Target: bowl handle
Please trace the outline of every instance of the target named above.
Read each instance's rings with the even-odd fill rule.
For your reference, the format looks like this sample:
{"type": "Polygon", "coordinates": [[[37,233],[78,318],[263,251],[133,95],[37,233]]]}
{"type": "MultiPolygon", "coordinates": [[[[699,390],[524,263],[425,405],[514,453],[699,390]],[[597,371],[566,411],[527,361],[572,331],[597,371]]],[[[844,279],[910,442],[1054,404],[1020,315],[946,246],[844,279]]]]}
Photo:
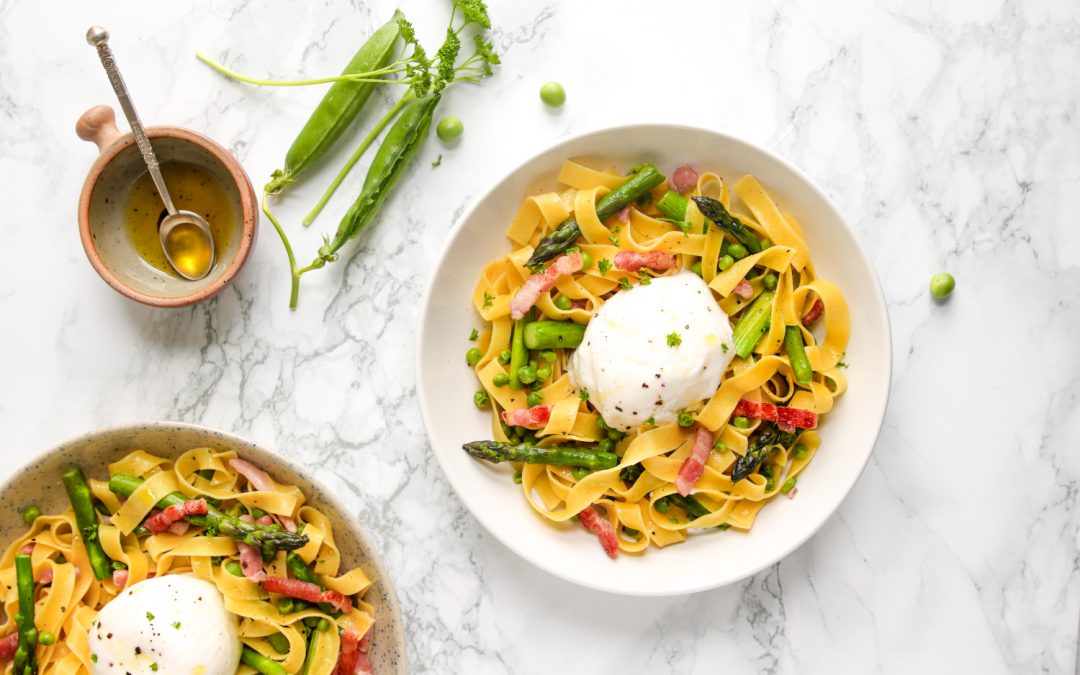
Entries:
{"type": "Polygon", "coordinates": [[[77,136],[82,140],[94,142],[102,153],[122,135],[115,124],[115,113],[111,107],[104,105],[98,105],[87,110],[77,121],[75,129],[77,136]]]}

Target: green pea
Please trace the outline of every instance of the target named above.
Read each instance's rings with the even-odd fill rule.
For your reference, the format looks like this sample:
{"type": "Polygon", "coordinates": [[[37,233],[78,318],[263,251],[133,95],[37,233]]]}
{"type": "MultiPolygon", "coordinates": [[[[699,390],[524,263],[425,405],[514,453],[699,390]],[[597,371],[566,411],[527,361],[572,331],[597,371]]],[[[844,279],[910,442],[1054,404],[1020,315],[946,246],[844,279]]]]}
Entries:
{"type": "Polygon", "coordinates": [[[793,455],[795,459],[800,460],[804,460],[808,455],[808,449],[803,444],[799,444],[793,447],[793,455]]]}
{"type": "Polygon", "coordinates": [[[509,364],[512,357],[512,351],[507,349],[500,352],[497,358],[498,361],[501,365],[505,365],[509,364]]]}
{"type": "Polygon", "coordinates": [[[771,465],[763,464],[759,469],[759,473],[763,476],[767,478],[772,478],[774,475],[774,469],[771,465]]]}
{"type": "Polygon", "coordinates": [[[766,289],[771,291],[776,289],[778,282],[778,276],[773,273],[769,273],[764,276],[763,280],[763,284],[766,289]]]}
{"type": "Polygon", "coordinates": [[[527,365],[535,369],[536,368],[538,367],[538,362],[534,359],[530,359],[527,365]]]}
{"type": "Polygon", "coordinates": [[[703,273],[701,262],[700,260],[692,264],[690,268],[691,272],[692,272],[700,277],[703,273]]]}
{"type": "Polygon", "coordinates": [[[474,402],[476,406],[480,408],[484,408],[488,406],[490,402],[489,396],[484,389],[480,389],[475,392],[474,397],[474,402]]]}
{"type": "Polygon", "coordinates": [[[621,441],[625,437],[626,433],[613,429],[609,429],[607,433],[607,438],[608,438],[615,442],[621,441]]]}
{"type": "Polygon", "coordinates": [[[780,490],[782,493],[787,494],[795,487],[797,480],[797,476],[792,476],[785,481],[781,487],[780,490]]]}
{"type": "Polygon", "coordinates": [[[933,297],[939,300],[943,300],[949,297],[955,288],[955,279],[950,273],[940,273],[933,276],[930,283],[930,290],[933,297]]]}
{"type": "Polygon", "coordinates": [[[503,387],[509,385],[510,378],[508,374],[500,372],[493,376],[492,380],[494,385],[497,387],[503,387]]]}
{"type": "Polygon", "coordinates": [[[288,614],[294,612],[294,601],[290,598],[282,598],[277,605],[277,609],[280,614],[288,614]]]}
{"type": "Polygon", "coordinates": [[[656,511],[660,513],[667,513],[670,508],[670,498],[666,496],[655,501],[654,506],[656,511]]]}
{"type": "Polygon", "coordinates": [[[772,492],[775,487],[775,480],[771,477],[767,479],[765,487],[765,492],[772,492]]]}
{"type": "Polygon", "coordinates": [[[582,261],[582,269],[586,270],[590,268],[593,262],[591,255],[586,252],[582,251],[581,253],[582,261]]]}
{"type": "Polygon", "coordinates": [[[523,479],[522,472],[517,470],[513,475],[513,482],[516,484],[521,484],[523,479]]]}
{"type": "Polygon", "coordinates": [[[537,375],[538,381],[546,381],[550,378],[552,374],[552,368],[548,365],[544,365],[537,368],[537,375]]]}
{"type": "Polygon", "coordinates": [[[543,103],[551,107],[559,107],[564,104],[566,97],[565,88],[559,83],[554,81],[550,81],[543,84],[540,90],[540,97],[543,103]]]}
{"type": "Polygon", "coordinates": [[[729,247],[728,252],[730,256],[736,260],[744,258],[747,254],[747,249],[742,244],[738,243],[734,243],[729,247]]]}
{"type": "Polygon", "coordinates": [[[732,425],[737,428],[741,429],[745,429],[750,427],[750,421],[747,417],[743,416],[736,416],[732,421],[732,425]]]}
{"type": "Polygon", "coordinates": [[[721,453],[725,452],[727,449],[727,443],[723,440],[718,440],[714,442],[713,448],[716,452],[721,453]]]}
{"type": "Polygon", "coordinates": [[[725,271],[731,268],[734,264],[735,260],[731,255],[723,255],[718,261],[718,267],[721,271],[725,271]]]}
{"type": "Polygon", "coordinates": [[[680,412],[678,415],[678,422],[679,426],[684,427],[689,427],[693,426],[695,421],[693,415],[687,412],[680,412]]]}
{"type": "Polygon", "coordinates": [[[641,532],[635,529],[631,528],[623,527],[623,534],[629,538],[636,540],[640,539],[641,535],[641,532]]]}
{"type": "Polygon", "coordinates": [[[320,618],[318,624],[318,630],[324,632],[328,630],[330,626],[329,621],[325,618],[320,618]]]}
{"type": "Polygon", "coordinates": [[[572,301],[565,295],[560,294],[556,296],[554,301],[554,305],[559,309],[563,311],[568,311],[572,306],[572,301]]]}
{"type": "Polygon", "coordinates": [[[50,646],[56,643],[56,635],[50,631],[41,631],[39,635],[38,640],[39,644],[43,646],[50,646]]]}
{"type": "Polygon", "coordinates": [[[783,446],[788,447],[794,442],[796,438],[796,433],[786,432],[781,434],[780,441],[783,446]]]}
{"type": "Polygon", "coordinates": [[[466,358],[467,364],[471,367],[476,365],[482,357],[482,353],[480,349],[475,347],[469,349],[466,353],[466,358]]]}
{"type": "Polygon", "coordinates": [[[773,242],[767,237],[760,240],[760,246],[763,251],[773,246],[773,242]]]}
{"type": "Polygon", "coordinates": [[[609,430],[610,428],[603,419],[603,418],[598,416],[596,424],[599,429],[605,431],[609,430]]]}
{"type": "Polygon", "coordinates": [[[463,123],[458,117],[448,116],[442,118],[437,125],[436,132],[439,138],[445,142],[452,142],[460,138],[463,132],[463,123]]]}
{"type": "Polygon", "coordinates": [[[224,564],[224,568],[232,575],[238,577],[244,577],[243,572],[241,566],[238,562],[234,561],[229,561],[224,564]]]}
{"type": "Polygon", "coordinates": [[[40,509],[34,505],[29,505],[22,512],[22,518],[27,525],[32,525],[41,514],[40,509]]]}
{"type": "Polygon", "coordinates": [[[609,438],[604,438],[599,441],[597,446],[600,451],[609,453],[614,452],[615,446],[615,442],[609,438]]]}
{"type": "Polygon", "coordinates": [[[538,358],[542,361],[550,363],[555,361],[557,357],[557,353],[553,350],[543,350],[538,353],[538,358]]]}
{"type": "Polygon", "coordinates": [[[310,617],[303,618],[303,622],[309,629],[317,629],[319,622],[319,618],[314,616],[310,617]]]}
{"type": "Polygon", "coordinates": [[[537,368],[533,364],[520,367],[517,374],[520,382],[524,384],[531,384],[537,380],[537,368]]]}
{"type": "Polygon", "coordinates": [[[527,404],[530,408],[541,404],[543,400],[543,395],[538,392],[530,392],[527,396],[527,404]]]}
{"type": "Polygon", "coordinates": [[[576,480],[580,481],[591,473],[589,469],[581,467],[574,467],[572,470],[572,474],[576,480]]]}

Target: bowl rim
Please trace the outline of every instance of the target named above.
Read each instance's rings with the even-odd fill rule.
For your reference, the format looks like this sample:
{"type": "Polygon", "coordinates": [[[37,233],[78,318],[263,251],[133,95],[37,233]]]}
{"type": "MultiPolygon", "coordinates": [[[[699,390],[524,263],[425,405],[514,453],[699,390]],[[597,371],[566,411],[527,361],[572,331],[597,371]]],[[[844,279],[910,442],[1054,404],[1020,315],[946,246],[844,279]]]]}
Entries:
{"type": "Polygon", "coordinates": [[[884,424],[891,392],[893,364],[892,336],[887,304],[877,272],[863,248],[854,229],[827,193],[805,173],[791,162],[769,149],[728,133],[700,126],[674,123],[638,122],[594,128],[559,139],[531,153],[524,159],[505,171],[470,203],[447,234],[425,288],[417,321],[414,360],[417,396],[426,434],[445,477],[470,514],[496,539],[521,558],[538,568],[563,580],[594,590],[618,595],[642,597],[671,597],[696,593],[737,583],[784,559],[813,537],[836,513],[863,473],[877,444],[884,424]],[[760,154],[801,180],[828,209],[855,243],[858,259],[870,272],[871,294],[875,301],[884,336],[885,370],[882,384],[884,393],[877,410],[878,419],[869,448],[849,483],[836,492],[835,504],[800,536],[792,538],[790,545],[779,555],[728,579],[687,584],[677,589],[627,589],[602,583],[594,583],[564,574],[562,569],[530,556],[523,541],[503,536],[491,525],[489,516],[481,509],[474,509],[462,495],[466,494],[439,452],[434,451],[428,406],[427,385],[420,374],[426,372],[422,340],[438,280],[446,263],[449,250],[479,208],[514,175],[543,156],[562,147],[587,142],[590,138],[613,134],[648,133],[659,129],[714,135],[729,143],[760,154]]]}
{"type": "Polygon", "coordinates": [[[214,282],[186,295],[178,296],[164,296],[141,292],[121,282],[102,260],[91,235],[89,213],[94,191],[104,170],[119,153],[135,144],[134,135],[130,132],[121,135],[100,153],[89,170],[81,192],[78,207],[78,222],[81,241],[88,260],[99,275],[110,287],[128,298],[150,306],[168,308],[183,307],[214,297],[232,282],[246,263],[253,249],[258,228],[259,212],[254,188],[244,168],[230,152],[211,138],[193,130],[171,125],[158,125],[145,128],[148,138],[172,138],[191,143],[210,153],[228,172],[240,195],[241,222],[239,247],[221,276],[214,282]]]}
{"type": "Polygon", "coordinates": [[[319,501],[327,505],[353,526],[355,535],[362,548],[377,554],[368,562],[374,583],[384,583],[392,615],[396,617],[394,639],[400,647],[398,673],[408,673],[408,645],[404,631],[404,618],[392,579],[377,548],[358,519],[321,480],[286,456],[256,442],[233,433],[199,424],[168,420],[157,421],[124,423],[114,424],[82,433],[29,456],[28,460],[17,467],[6,480],[0,483],[0,493],[6,492],[35,464],[47,456],[59,451],[91,440],[102,435],[132,433],[149,430],[180,430],[217,436],[237,445],[246,446],[271,455],[290,471],[301,476],[315,487],[320,495],[319,501]]]}

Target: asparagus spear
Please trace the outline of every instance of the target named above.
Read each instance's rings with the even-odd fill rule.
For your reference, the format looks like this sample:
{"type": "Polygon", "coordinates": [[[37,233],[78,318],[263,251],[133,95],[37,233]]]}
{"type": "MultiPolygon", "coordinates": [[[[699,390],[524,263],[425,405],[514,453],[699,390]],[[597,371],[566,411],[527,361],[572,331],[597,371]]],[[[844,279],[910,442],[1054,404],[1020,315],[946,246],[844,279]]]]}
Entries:
{"type": "MultiPolygon", "coordinates": [[[[191,523],[219,533],[258,548],[265,558],[270,558],[279,550],[289,551],[301,548],[307,544],[308,536],[290,532],[276,528],[244,522],[235,517],[227,515],[213,506],[209,506],[207,515],[188,516],[184,518],[191,523]]],[[[109,480],[109,490],[127,499],[144,482],[138,477],[126,474],[117,474],[109,480]]],[[[189,498],[178,492],[174,492],[161,499],[156,506],[161,509],[184,503],[189,498]]]]}
{"type": "MultiPolygon", "coordinates": [[[[314,584],[322,588],[324,587],[318,580],[315,574],[301,556],[295,553],[289,553],[286,559],[288,569],[291,574],[297,579],[305,582],[314,584]]],[[[319,603],[319,608],[324,612],[333,616],[339,616],[340,612],[336,611],[330,603],[319,603]]]]}
{"type": "Polygon", "coordinates": [[[811,381],[813,372],[806,353],[801,331],[797,326],[788,326],[785,330],[784,344],[796,381],[801,384],[806,384],[811,381]]]}
{"type": "MultiPolygon", "coordinates": [[[[596,210],[599,220],[605,221],[644,194],[661,183],[666,178],[652,164],[644,164],[622,184],[599,199],[596,204],[596,210]]],[[[566,220],[554,231],[540,242],[527,262],[527,266],[538,265],[563,253],[574,244],[582,234],[575,218],[571,217],[566,220]]]]}
{"type": "Polygon", "coordinates": [[[254,669],[255,671],[264,675],[287,675],[287,671],[276,661],[264,656],[258,652],[246,646],[242,649],[241,662],[254,669]]]}
{"type": "Polygon", "coordinates": [[[720,201],[704,196],[691,197],[703,215],[714,223],[721,229],[730,234],[738,241],[745,246],[750,253],[758,253],[762,250],[760,241],[752,230],[729,213],[720,201]]]}
{"type": "Polygon", "coordinates": [[[736,353],[741,358],[748,358],[769,327],[772,313],[772,303],[775,293],[771,291],[763,291],[743,312],[737,323],[733,332],[733,341],[736,353]]]}
{"type": "Polygon", "coordinates": [[[677,493],[669,495],[672,504],[681,508],[693,519],[702,517],[711,513],[704,505],[692,496],[683,496],[677,493]]]}
{"type": "Polygon", "coordinates": [[[768,448],[778,442],[779,434],[776,428],[770,425],[763,429],[751,443],[745,455],[738,457],[732,466],[731,477],[732,482],[738,482],[757,470],[766,457],[768,448]]]}
{"type": "Polygon", "coordinates": [[[524,337],[526,322],[526,317],[518,320],[514,323],[511,345],[511,358],[509,366],[510,370],[510,387],[514,389],[521,389],[523,386],[518,377],[518,373],[519,369],[526,365],[528,360],[528,352],[525,346],[524,337]]]}
{"type": "Polygon", "coordinates": [[[578,446],[536,446],[528,443],[522,444],[501,443],[494,441],[475,441],[462,445],[465,451],[476,458],[495,463],[507,461],[561,466],[578,467],[596,470],[610,469],[618,464],[619,459],[616,454],[578,446]]]}
{"type": "Polygon", "coordinates": [[[30,555],[16,555],[15,559],[18,605],[18,610],[15,620],[18,633],[18,646],[14,658],[12,672],[21,675],[32,675],[37,673],[35,654],[37,639],[37,631],[35,627],[34,582],[30,555]]]}
{"type": "Polygon", "coordinates": [[[669,189],[656,203],[656,207],[666,218],[677,221],[684,221],[688,204],[688,200],[679,193],[669,189]]]}
{"type": "Polygon", "coordinates": [[[531,349],[577,348],[582,342],[586,328],[586,326],[572,322],[562,321],[538,321],[524,325],[524,346],[531,349]]]}
{"type": "Polygon", "coordinates": [[[268,636],[267,635],[267,640],[278,654],[286,654],[289,650],[290,645],[287,638],[281,633],[274,633],[268,636]]]}
{"type": "Polygon", "coordinates": [[[80,467],[73,467],[61,476],[75,515],[80,534],[95,576],[99,581],[111,576],[111,564],[99,541],[97,512],[94,507],[89,486],[80,467]]]}

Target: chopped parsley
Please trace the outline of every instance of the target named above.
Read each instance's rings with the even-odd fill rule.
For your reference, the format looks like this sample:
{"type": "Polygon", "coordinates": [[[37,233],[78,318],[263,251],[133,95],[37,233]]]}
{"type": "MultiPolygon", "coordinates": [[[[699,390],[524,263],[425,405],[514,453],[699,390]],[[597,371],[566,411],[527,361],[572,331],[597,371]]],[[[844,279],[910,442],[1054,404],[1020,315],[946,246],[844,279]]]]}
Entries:
{"type": "Polygon", "coordinates": [[[486,290],[483,295],[483,308],[489,308],[493,306],[494,297],[486,290]]]}
{"type": "Polygon", "coordinates": [[[612,263],[609,259],[601,258],[597,263],[600,272],[602,276],[606,276],[607,272],[611,269],[612,263]]]}
{"type": "Polygon", "coordinates": [[[150,621],[154,621],[155,617],[151,612],[147,611],[146,614],[146,618],[150,621]]]}
{"type": "Polygon", "coordinates": [[[838,369],[839,368],[844,368],[844,369],[848,368],[848,364],[845,362],[843,360],[846,355],[846,351],[841,354],[841,355],[840,359],[837,364],[838,369]]]}
{"type": "Polygon", "coordinates": [[[93,663],[97,663],[98,659],[98,657],[96,653],[91,653],[90,658],[93,663]]]}
{"type": "MultiPolygon", "coordinates": [[[[431,165],[433,168],[438,167],[441,165],[443,156],[440,154],[435,161],[433,161],[431,165]]],[[[153,669],[156,670],[156,668],[153,669]]]]}
{"type": "Polygon", "coordinates": [[[729,351],[729,346],[725,343],[721,343],[721,347],[723,352],[726,353],[729,351]]]}
{"type": "Polygon", "coordinates": [[[609,235],[609,239],[612,243],[613,245],[617,246],[619,245],[619,241],[617,235],[613,233],[609,235]]]}
{"type": "Polygon", "coordinates": [[[648,286],[651,282],[651,276],[646,270],[642,269],[639,274],[639,284],[643,286],[648,286]]]}
{"type": "Polygon", "coordinates": [[[579,396],[580,400],[584,401],[588,401],[589,399],[589,393],[587,390],[583,389],[579,392],[579,396]]]}
{"type": "Polygon", "coordinates": [[[679,333],[673,332],[667,335],[667,345],[670,347],[677,347],[682,344],[682,339],[679,333]]]}
{"type": "Polygon", "coordinates": [[[479,338],[479,334],[478,330],[474,328],[471,332],[469,336],[469,341],[475,341],[479,338]]]}
{"type": "Polygon", "coordinates": [[[619,283],[620,287],[624,290],[630,290],[632,287],[629,277],[623,277],[619,279],[619,283]]]}
{"type": "Polygon", "coordinates": [[[644,424],[650,425],[651,426],[655,426],[655,420],[653,416],[650,416],[649,418],[645,420],[644,424]]]}
{"type": "Polygon", "coordinates": [[[150,665],[150,670],[154,672],[157,672],[159,667],[157,663],[155,662],[150,665]]]}
{"type": "Polygon", "coordinates": [[[171,624],[174,629],[180,629],[181,625],[180,621],[175,621],[171,624]]]}

